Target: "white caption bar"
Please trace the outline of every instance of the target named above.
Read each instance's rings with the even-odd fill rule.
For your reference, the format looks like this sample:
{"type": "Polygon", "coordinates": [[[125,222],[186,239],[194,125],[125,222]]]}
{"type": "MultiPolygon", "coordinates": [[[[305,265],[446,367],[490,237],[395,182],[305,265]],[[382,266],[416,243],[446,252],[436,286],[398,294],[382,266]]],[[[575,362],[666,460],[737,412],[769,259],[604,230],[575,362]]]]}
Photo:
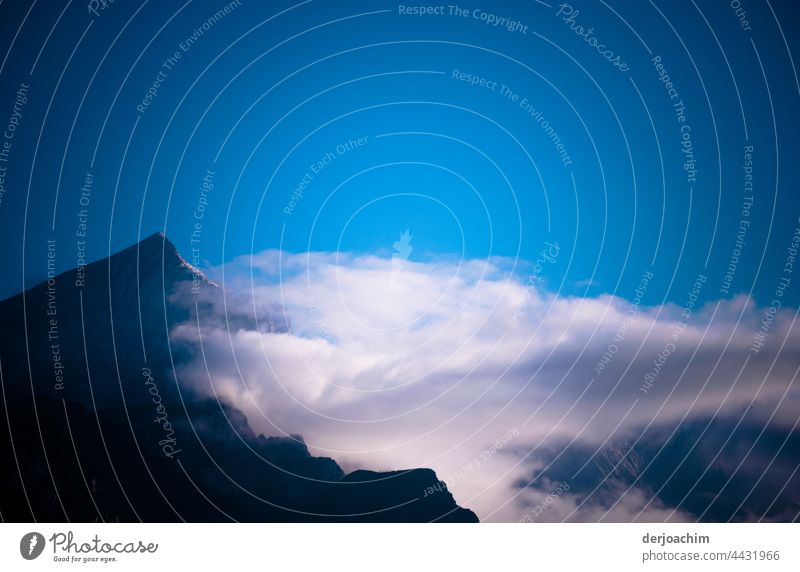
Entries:
{"type": "Polygon", "coordinates": [[[599,524],[534,524],[428,525],[356,524],[340,525],[282,524],[47,524],[0,524],[0,570],[169,570],[172,565],[184,571],[226,568],[230,570],[318,570],[355,572],[369,570],[572,570],[580,566],[596,566],[616,570],[761,570],[765,571],[800,570],[797,524],[599,524]]]}

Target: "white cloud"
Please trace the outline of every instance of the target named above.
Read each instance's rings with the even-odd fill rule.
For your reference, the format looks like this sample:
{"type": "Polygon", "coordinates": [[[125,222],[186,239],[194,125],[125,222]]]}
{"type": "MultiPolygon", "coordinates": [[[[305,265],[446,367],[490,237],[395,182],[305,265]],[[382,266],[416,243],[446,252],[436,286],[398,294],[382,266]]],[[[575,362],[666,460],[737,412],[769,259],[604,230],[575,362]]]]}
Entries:
{"type": "MultiPolygon", "coordinates": [[[[182,368],[180,377],[202,393],[222,396],[246,412],[253,429],[271,434],[302,433],[313,453],[331,455],[345,466],[384,469],[430,466],[447,481],[458,502],[484,516],[494,512],[493,519],[518,520],[530,501],[510,484],[529,475],[537,460],[535,446],[573,438],[588,444],[601,444],[613,430],[620,436],[648,423],[671,424],[689,416],[735,412],[754,401],[771,414],[793,378],[800,346],[789,311],[778,312],[766,345],[743,368],[762,312],[743,297],[711,304],[696,310],[647,393],[640,391],[646,375],[680,324],[680,307],[641,307],[631,315],[629,301],[605,294],[591,299],[559,296],[526,285],[526,278],[505,259],[392,263],[391,259],[328,253],[291,254],[269,251],[250,257],[243,257],[216,271],[229,294],[229,310],[255,309],[262,322],[268,320],[267,311],[288,316],[290,330],[248,327],[212,315],[174,328],[174,340],[202,346],[204,351],[182,368]],[[449,480],[512,427],[519,432],[514,449],[498,453],[466,477],[449,480]],[[616,351],[598,375],[596,367],[611,343],[616,351]]],[[[796,414],[782,407],[775,421],[794,423],[796,414]]],[[[633,495],[618,510],[637,504],[633,495]]]]}

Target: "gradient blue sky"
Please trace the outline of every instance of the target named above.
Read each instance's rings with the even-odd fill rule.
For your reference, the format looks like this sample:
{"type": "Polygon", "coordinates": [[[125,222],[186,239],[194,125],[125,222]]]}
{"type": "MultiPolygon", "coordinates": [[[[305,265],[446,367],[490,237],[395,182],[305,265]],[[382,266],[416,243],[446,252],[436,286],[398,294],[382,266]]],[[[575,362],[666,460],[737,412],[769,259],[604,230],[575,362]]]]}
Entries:
{"type": "MultiPolygon", "coordinates": [[[[59,270],[77,266],[76,234],[81,188],[88,170],[94,177],[88,212],[87,256],[92,261],[163,230],[185,256],[215,266],[241,255],[270,248],[292,251],[340,251],[391,256],[393,243],[406,228],[414,235],[412,259],[510,257],[534,262],[547,241],[561,246],[558,262],[542,265],[541,275],[551,290],[593,296],[606,292],[630,299],[643,272],[651,268],[656,276],[643,301],[683,303],[698,272],[710,277],[701,299],[714,300],[751,292],[761,306],[771,301],[798,217],[798,83],[787,49],[797,50],[798,13],[794,2],[744,3],[752,30],[743,30],[728,2],[571,2],[575,19],[629,65],[625,72],[613,66],[565,22],[557,4],[459,2],[471,16],[433,15],[422,17],[401,15],[396,2],[241,2],[184,51],[179,46],[226,2],[115,3],[93,16],[83,3],[40,2],[28,17],[28,2],[5,4],[0,45],[0,119],[5,126],[21,83],[30,84],[10,153],[0,211],[0,234],[5,252],[0,297],[7,297],[46,277],[46,239],[56,238],[59,270]],[[744,249],[729,294],[719,288],[734,248],[744,193],[743,148],[753,145],[754,200],[744,249]],[[696,182],[689,182],[683,166],[680,124],[651,58],[659,54],[684,104],[697,168],[696,182]],[[215,171],[196,252],[190,240],[207,170],[215,171]],[[525,97],[557,133],[572,161],[566,167],[546,131],[520,104],[525,97]],[[520,20],[526,31],[509,31],[473,17],[475,9],[520,20]],[[334,158],[314,175],[290,215],[284,210],[301,180],[329,152],[334,158]],[[498,83],[493,90],[453,78],[454,69],[498,83]],[[144,114],[136,110],[161,70],[164,79],[144,114]],[[367,142],[339,154],[336,146],[361,137],[367,142]],[[177,50],[182,56],[169,71],[162,63],[177,50]],[[516,102],[500,92],[502,83],[519,96],[516,102]]],[[[784,297],[784,305],[798,305],[796,288],[784,297]]]]}

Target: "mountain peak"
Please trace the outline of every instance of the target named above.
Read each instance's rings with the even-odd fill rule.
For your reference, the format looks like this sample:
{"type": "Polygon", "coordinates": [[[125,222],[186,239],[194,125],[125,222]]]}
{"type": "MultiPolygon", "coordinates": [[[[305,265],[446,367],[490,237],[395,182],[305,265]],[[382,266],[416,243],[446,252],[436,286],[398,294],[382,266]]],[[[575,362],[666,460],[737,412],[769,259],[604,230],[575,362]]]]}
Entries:
{"type": "Polygon", "coordinates": [[[165,264],[171,264],[171,260],[180,257],[176,247],[166,236],[163,232],[156,232],[125,248],[109,256],[108,259],[103,259],[97,262],[103,262],[109,260],[122,260],[139,259],[140,263],[147,260],[161,260],[163,255],[163,260],[165,264]]]}
{"type": "Polygon", "coordinates": [[[177,249],[173,243],[168,239],[164,232],[158,231],[144,238],[129,248],[135,248],[140,251],[156,251],[160,252],[163,251],[167,255],[177,254],[177,249]]]}
{"type": "Polygon", "coordinates": [[[140,267],[148,264],[155,265],[161,271],[171,274],[175,280],[186,279],[216,285],[209,281],[202,271],[183,257],[176,247],[162,231],[154,233],[143,239],[138,243],[119,253],[122,254],[128,251],[128,256],[133,255],[138,259],[140,267]]]}
{"type": "Polygon", "coordinates": [[[206,278],[200,270],[183,258],[176,247],[163,232],[159,231],[152,234],[134,244],[111,256],[111,261],[126,264],[133,268],[138,268],[140,275],[154,272],[158,274],[163,272],[176,280],[185,279],[198,279],[205,282],[206,278]],[[189,275],[184,274],[188,269],[189,275]]]}

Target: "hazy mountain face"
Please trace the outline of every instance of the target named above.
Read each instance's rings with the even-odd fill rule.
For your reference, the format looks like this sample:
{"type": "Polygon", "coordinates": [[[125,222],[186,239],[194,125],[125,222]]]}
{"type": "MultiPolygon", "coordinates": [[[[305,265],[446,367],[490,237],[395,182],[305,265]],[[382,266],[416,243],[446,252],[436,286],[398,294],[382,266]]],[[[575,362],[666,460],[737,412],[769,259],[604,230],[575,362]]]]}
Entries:
{"type": "Polygon", "coordinates": [[[800,509],[800,499],[796,487],[790,486],[800,457],[800,436],[773,428],[765,428],[758,415],[746,414],[741,418],[706,419],[667,430],[660,428],[642,431],[635,439],[609,442],[600,448],[562,442],[539,452],[539,466],[514,484],[526,504],[527,519],[543,522],[569,520],[590,521],[715,521],[791,521],[800,509]],[[553,500],[543,503],[550,496],[553,500]]]}

